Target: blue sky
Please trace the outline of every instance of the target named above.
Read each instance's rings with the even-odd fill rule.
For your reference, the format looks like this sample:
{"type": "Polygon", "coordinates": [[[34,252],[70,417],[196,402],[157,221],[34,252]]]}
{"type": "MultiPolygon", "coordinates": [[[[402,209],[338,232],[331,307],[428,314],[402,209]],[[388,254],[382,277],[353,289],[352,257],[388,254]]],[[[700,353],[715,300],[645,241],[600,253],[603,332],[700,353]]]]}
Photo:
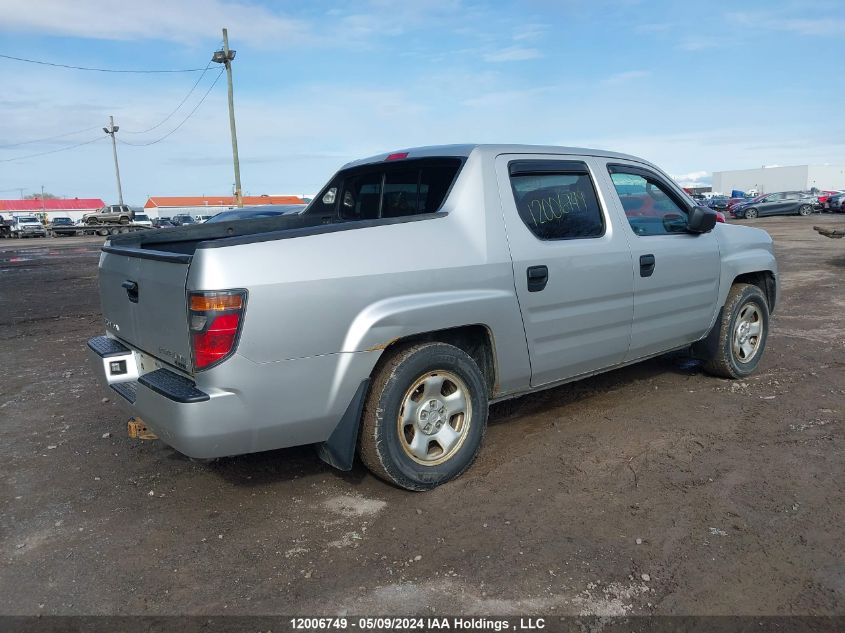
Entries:
{"type": "MultiPolygon", "coordinates": [[[[359,0],[355,2],[272,2],[213,0],[148,0],[143,3],[97,0],[3,0],[0,10],[0,54],[82,66],[142,69],[203,68],[221,40],[220,27],[227,26],[237,57],[234,63],[235,101],[244,191],[251,193],[314,193],[343,162],[382,151],[416,145],[464,142],[513,142],[596,147],[637,154],[653,161],[684,182],[707,181],[711,171],[774,164],[845,163],[845,86],[841,66],[845,55],[845,4],[840,0],[763,1],[529,0],[510,2],[359,0]]],[[[156,140],[181,123],[210,86],[220,66],[213,66],[174,117],[148,133],[132,134],[157,124],[182,101],[199,74],[105,74],[46,67],[0,59],[0,147],[92,127],[84,132],[49,141],[0,148],[0,161],[56,149],[101,137],[89,145],[39,157],[0,162],[0,197],[17,197],[16,188],[82,197],[116,198],[111,149],[101,128],[113,114],[125,142],[142,143],[156,140]]],[[[233,181],[225,83],[222,77],[192,117],[167,139],[148,147],[118,145],[125,199],[141,205],[148,195],[230,194],[233,181]]]]}

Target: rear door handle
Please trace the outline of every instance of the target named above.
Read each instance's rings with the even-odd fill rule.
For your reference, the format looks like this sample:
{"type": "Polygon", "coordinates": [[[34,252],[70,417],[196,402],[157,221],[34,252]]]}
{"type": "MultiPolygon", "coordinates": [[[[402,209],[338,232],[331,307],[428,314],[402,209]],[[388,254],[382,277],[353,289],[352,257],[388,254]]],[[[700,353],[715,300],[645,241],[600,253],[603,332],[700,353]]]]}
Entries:
{"type": "Polygon", "coordinates": [[[529,292],[536,292],[541,291],[546,287],[548,280],[548,268],[544,265],[540,265],[538,266],[532,266],[527,269],[527,286],[529,292]]]}
{"type": "Polygon", "coordinates": [[[639,260],[640,264],[640,277],[650,277],[653,273],[655,269],[656,265],[656,260],[654,254],[649,254],[645,255],[641,255],[639,260]]]}

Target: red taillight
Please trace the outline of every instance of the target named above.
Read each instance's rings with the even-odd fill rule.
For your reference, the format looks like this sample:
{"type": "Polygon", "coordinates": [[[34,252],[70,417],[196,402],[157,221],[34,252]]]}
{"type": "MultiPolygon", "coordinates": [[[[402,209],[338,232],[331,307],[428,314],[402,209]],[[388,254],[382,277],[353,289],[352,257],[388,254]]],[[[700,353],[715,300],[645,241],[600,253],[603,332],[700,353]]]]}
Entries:
{"type": "Polygon", "coordinates": [[[400,160],[408,157],[408,152],[399,152],[397,153],[393,153],[387,156],[386,161],[400,160]]]}
{"type": "Polygon", "coordinates": [[[204,369],[222,361],[234,352],[242,320],[245,301],[245,292],[217,292],[193,293],[189,296],[189,322],[195,369],[204,369]]]}

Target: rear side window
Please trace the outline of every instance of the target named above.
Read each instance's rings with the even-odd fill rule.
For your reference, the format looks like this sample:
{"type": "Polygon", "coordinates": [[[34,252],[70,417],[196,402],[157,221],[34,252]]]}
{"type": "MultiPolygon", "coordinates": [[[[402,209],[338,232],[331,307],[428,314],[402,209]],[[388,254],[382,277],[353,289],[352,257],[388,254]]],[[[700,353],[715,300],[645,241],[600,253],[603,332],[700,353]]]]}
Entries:
{"type": "Polygon", "coordinates": [[[599,237],[604,234],[604,222],[591,177],[584,163],[564,161],[519,161],[510,164],[510,179],[516,206],[522,220],[533,234],[541,240],[554,240],[599,237]]]}
{"type": "Polygon", "coordinates": [[[442,205],[461,167],[461,160],[456,158],[435,158],[376,164],[350,169],[339,173],[316,198],[306,213],[310,215],[330,215],[345,220],[370,220],[386,218],[397,218],[436,212],[442,205]]]}

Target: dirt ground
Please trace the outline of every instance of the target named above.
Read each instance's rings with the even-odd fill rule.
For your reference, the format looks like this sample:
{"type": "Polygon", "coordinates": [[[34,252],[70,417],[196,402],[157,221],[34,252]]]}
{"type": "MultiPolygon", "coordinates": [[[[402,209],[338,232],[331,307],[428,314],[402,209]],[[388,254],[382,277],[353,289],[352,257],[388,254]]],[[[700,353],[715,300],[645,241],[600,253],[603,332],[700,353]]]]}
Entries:
{"type": "Polygon", "coordinates": [[[0,614],[531,614],[845,614],[845,442],[842,435],[845,416],[845,241],[817,236],[812,224],[845,224],[845,215],[757,220],[774,237],[782,273],[782,295],[759,374],[737,383],[706,376],[697,364],[675,354],[494,407],[481,457],[463,477],[430,493],[412,494],[387,486],[360,467],[342,474],[321,463],[310,446],[231,458],[208,464],[190,461],[162,443],[129,440],[117,395],[100,388],[86,365],[86,339],[103,332],[96,289],[97,237],[0,242],[0,614]]]}

